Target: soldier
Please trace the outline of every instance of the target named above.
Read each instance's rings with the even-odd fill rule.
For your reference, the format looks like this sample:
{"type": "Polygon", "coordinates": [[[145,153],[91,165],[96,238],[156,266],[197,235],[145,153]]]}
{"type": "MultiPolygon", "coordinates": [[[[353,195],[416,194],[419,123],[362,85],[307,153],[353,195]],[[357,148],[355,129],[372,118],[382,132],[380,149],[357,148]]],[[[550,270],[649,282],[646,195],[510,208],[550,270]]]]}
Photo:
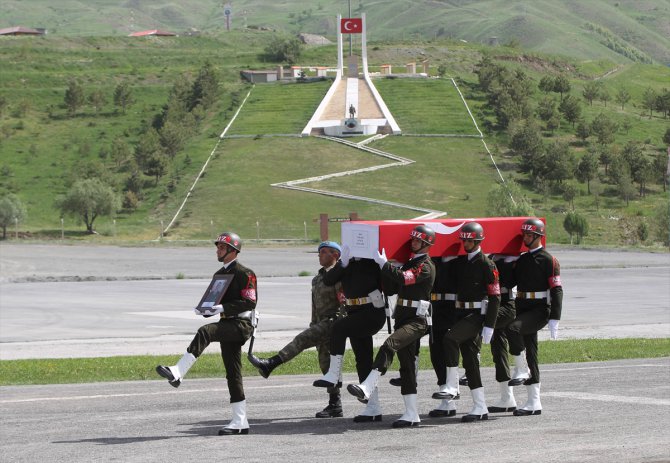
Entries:
{"type": "MultiPolygon", "coordinates": [[[[456,256],[447,256],[434,259],[436,270],[436,278],[431,295],[432,307],[432,341],[429,345],[431,362],[437,377],[437,383],[441,391],[446,387],[447,363],[446,365],[444,338],[448,331],[452,328],[456,321],[456,311],[455,307],[456,295],[455,279],[452,274],[455,270],[455,262],[456,256]]],[[[461,397],[459,392],[454,399],[443,399],[439,406],[429,412],[429,416],[434,418],[455,416],[456,412],[455,400],[461,397]]]]}
{"type": "Polygon", "coordinates": [[[430,315],[430,295],[435,277],[435,267],[428,254],[428,249],[435,243],[435,231],[424,225],[418,225],[411,231],[409,244],[412,254],[408,262],[398,268],[388,263],[384,250],[375,254],[375,259],[383,274],[396,283],[398,290],[398,297],[394,313],[395,322],[394,333],[389,336],[379,350],[370,373],[361,383],[348,385],[347,390],[361,400],[369,399],[376,389],[380,376],[384,374],[393,361],[394,354],[397,352],[400,365],[401,391],[405,405],[405,413],[393,423],[393,428],[413,427],[419,425],[420,419],[417,407],[417,388],[415,368],[415,355],[417,344],[428,329],[427,319],[430,315]]]}
{"type": "Polygon", "coordinates": [[[460,349],[474,404],[473,409],[461,419],[464,423],[488,419],[488,412],[480,375],[478,354],[480,350],[479,337],[481,332],[482,343],[488,344],[492,337],[500,301],[500,291],[498,275],[495,265],[482,253],[480,245],[484,237],[484,230],[478,222],[470,222],[463,226],[459,235],[467,255],[461,256],[455,261],[456,270],[454,273],[457,298],[455,305],[457,311],[456,322],[444,338],[447,375],[445,387],[433,394],[433,398],[443,400],[455,400],[458,396],[458,353],[460,349]]]}
{"type": "Polygon", "coordinates": [[[560,265],[557,259],[547,252],[542,245],[542,238],[545,234],[545,224],[535,217],[524,221],[521,227],[524,245],[530,250],[520,256],[514,268],[514,275],[517,286],[517,293],[515,302],[516,310],[516,318],[507,328],[510,347],[510,352],[514,355],[521,356],[525,347],[530,376],[525,382],[528,394],[527,402],[520,408],[514,411],[514,416],[541,415],[540,388],[540,378],[538,360],[538,341],[537,332],[548,324],[551,340],[557,339],[559,321],[561,317],[563,292],[560,275],[560,265]]]}
{"type": "MultiPolygon", "coordinates": [[[[382,291],[381,275],[378,265],[371,259],[350,258],[350,248],[345,244],[339,261],[323,277],[324,284],[332,286],[341,283],[345,298],[345,309],[347,316],[336,321],[333,326],[330,343],[330,367],[323,377],[312,384],[316,387],[334,388],[341,385],[342,361],[348,337],[355,356],[357,373],[361,380],[367,377],[372,367],[373,357],[373,336],[383,327],[385,320],[385,300],[382,291]]],[[[353,421],[358,423],[382,420],[382,412],[377,390],[369,399],[362,413],[354,417],[353,421]]]]}
{"type": "MultiPolygon", "coordinates": [[[[299,334],[276,355],[268,359],[257,357],[249,352],[248,358],[264,378],[268,378],[272,371],[278,366],[289,361],[308,348],[317,347],[320,368],[324,374],[329,370],[330,353],[329,346],[333,325],[337,319],[341,317],[342,304],[340,298],[344,297],[340,283],[333,286],[328,286],[323,282],[325,274],[337,263],[341,253],[340,245],[333,241],[323,241],[318,247],[320,268],[317,275],[312,279],[312,312],[310,326],[299,334]]],[[[330,397],[328,406],[321,411],[316,413],[316,418],[341,417],[343,416],[339,385],[327,389],[330,397]]]]}
{"type": "Polygon", "coordinates": [[[243,385],[241,358],[241,347],[250,337],[253,331],[251,319],[257,303],[257,280],[254,272],[237,261],[237,257],[241,250],[242,242],[237,233],[225,232],[220,235],[215,242],[218,261],[223,263],[223,267],[217,271],[214,275],[234,275],[232,280],[220,303],[203,313],[195,311],[207,318],[220,313],[219,321],[201,326],[185,353],[175,366],[158,365],[156,370],[159,375],[167,379],[174,388],[179,387],[185,375],[205,349],[212,342],[219,342],[232,406],[233,417],[229,424],[219,431],[218,435],[249,434],[249,427],[246,414],[246,403],[243,385]]]}
{"type": "Polygon", "coordinates": [[[507,326],[515,319],[516,314],[513,295],[515,283],[514,284],[513,266],[518,257],[492,254],[488,257],[494,262],[499,273],[501,301],[495,325],[495,329],[491,341],[491,351],[496,373],[496,380],[499,384],[500,394],[500,399],[487,409],[491,413],[510,412],[515,410],[517,405],[513,393],[513,388],[509,383],[511,379],[508,359],[509,347],[506,331],[507,326]]]}

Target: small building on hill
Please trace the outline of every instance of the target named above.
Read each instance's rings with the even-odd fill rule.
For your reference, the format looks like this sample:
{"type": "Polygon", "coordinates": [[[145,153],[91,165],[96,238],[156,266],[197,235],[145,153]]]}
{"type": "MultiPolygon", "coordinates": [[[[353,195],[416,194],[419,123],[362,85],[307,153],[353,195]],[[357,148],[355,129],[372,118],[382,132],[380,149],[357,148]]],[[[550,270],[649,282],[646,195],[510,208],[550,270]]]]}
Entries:
{"type": "Polygon", "coordinates": [[[29,28],[21,26],[12,27],[0,29],[0,35],[11,35],[15,36],[24,35],[46,35],[46,29],[42,28],[29,28]]]}
{"type": "Polygon", "coordinates": [[[246,70],[240,71],[241,77],[251,83],[261,83],[276,82],[278,79],[278,75],[279,73],[277,69],[273,70],[246,70]]]}
{"type": "Polygon", "coordinates": [[[136,32],[129,34],[129,37],[135,37],[156,36],[177,36],[177,34],[176,33],[158,30],[145,30],[147,31],[142,31],[136,32]]]}

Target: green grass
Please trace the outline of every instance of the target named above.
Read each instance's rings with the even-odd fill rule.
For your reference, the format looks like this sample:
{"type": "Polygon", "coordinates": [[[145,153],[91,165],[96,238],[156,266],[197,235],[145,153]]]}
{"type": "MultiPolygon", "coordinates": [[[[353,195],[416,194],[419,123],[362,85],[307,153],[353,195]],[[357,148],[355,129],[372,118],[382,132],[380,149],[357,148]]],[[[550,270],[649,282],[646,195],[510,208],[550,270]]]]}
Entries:
{"type": "Polygon", "coordinates": [[[259,84],[254,87],[241,111],[227,135],[288,134],[299,135],[313,114],[332,82],[331,80],[310,83],[294,84],[259,84]]]}
{"type": "Polygon", "coordinates": [[[374,83],[404,134],[438,134],[479,135],[453,83],[448,79],[427,80],[407,79],[387,79],[376,79],[374,83]]]}
{"type": "MultiPolygon", "coordinates": [[[[136,357],[117,357],[70,359],[53,359],[0,361],[0,386],[18,385],[76,383],[141,380],[158,380],[154,367],[159,364],[173,364],[178,360],[178,356],[138,356],[136,357]]],[[[540,343],[540,364],[588,362],[640,358],[658,358],[670,355],[670,338],[656,339],[597,339],[546,341],[540,343]]],[[[320,374],[316,351],[308,350],[275,370],[272,375],[311,374],[320,374]]],[[[225,375],[219,354],[203,354],[189,372],[188,378],[201,378],[220,377],[225,375]]],[[[423,347],[420,356],[420,369],[425,370],[432,369],[428,349],[423,347]]],[[[355,363],[353,353],[349,351],[345,354],[344,371],[350,373],[355,371],[355,363]]],[[[481,354],[481,365],[485,367],[493,366],[490,349],[484,347],[481,354]]],[[[243,363],[243,376],[258,376],[257,370],[245,359],[243,363]]],[[[268,357],[277,353],[255,353],[261,357],[268,357]]],[[[389,371],[398,370],[397,358],[389,371]]]]}
{"type": "MultiPolygon", "coordinates": [[[[141,129],[159,113],[172,85],[182,73],[194,74],[207,58],[215,63],[222,77],[222,101],[211,110],[158,184],[145,177],[142,199],[137,210],[95,220],[98,236],[82,234],[83,225],[65,216],[64,231],[69,241],[102,243],[154,240],[175,214],[209,154],[216,148],[216,153],[167,238],[171,240],[208,239],[221,228],[235,228],[244,238],[318,240],[320,213],[343,218],[356,211],[363,220],[412,218],[420,214],[412,210],[273,188],[272,183],[359,168],[388,162],[375,156],[323,140],[263,136],[300,133],[330,83],[257,85],[228,134],[252,135],[244,139],[218,139],[249,88],[239,80],[239,69],[273,67],[259,55],[272,34],[254,31],[236,32],[214,36],[135,40],[123,37],[51,37],[7,40],[0,49],[0,63],[9,65],[0,75],[0,93],[9,103],[0,116],[0,193],[14,191],[27,206],[28,218],[18,226],[21,233],[37,239],[61,239],[61,221],[53,200],[90,169],[101,171],[119,194],[129,173],[99,155],[119,135],[131,145],[138,141],[141,129]],[[83,108],[74,119],[67,118],[62,103],[66,82],[69,77],[80,78],[88,92],[97,87],[106,91],[110,101],[97,116],[90,107],[83,108]],[[138,101],[125,115],[115,112],[110,93],[120,80],[128,80],[138,101]],[[16,114],[22,104],[27,108],[23,116],[16,114]],[[166,188],[172,179],[176,185],[170,193],[166,188]]],[[[332,179],[307,186],[446,211],[452,217],[486,216],[486,195],[498,178],[481,141],[475,139],[390,137],[371,145],[417,161],[410,166],[332,179]]],[[[586,80],[617,66],[612,60],[600,60],[588,62],[444,40],[426,44],[370,43],[371,66],[428,57],[433,71],[441,62],[457,80],[481,128],[490,116],[484,99],[474,86],[473,66],[485,52],[537,79],[547,73],[553,75],[567,69],[573,86],[572,94],[579,97],[586,80]]],[[[449,79],[377,79],[376,84],[405,133],[434,133],[475,134],[474,125],[449,79]]],[[[634,99],[623,110],[613,102],[583,107],[587,121],[604,111],[617,121],[632,120],[632,130],[616,134],[618,146],[629,140],[644,142],[647,155],[664,152],[660,137],[668,123],[656,114],[649,120],[637,104],[646,86],[660,91],[670,77],[668,67],[626,64],[603,81],[613,94],[621,84],[629,88],[634,99]]],[[[649,183],[650,194],[644,199],[635,197],[627,207],[608,186],[597,209],[581,183],[576,208],[589,219],[591,233],[583,244],[628,245],[613,217],[650,218],[656,205],[668,200],[658,183],[649,183]]],[[[567,205],[557,190],[545,197],[532,190],[532,181],[516,171],[516,160],[506,156],[506,133],[485,133],[485,139],[503,173],[520,181],[536,212],[548,220],[551,243],[570,242],[561,224],[567,205]]],[[[308,48],[303,63],[333,64],[335,46],[308,48]]],[[[571,142],[578,158],[585,148],[575,142],[571,125],[564,122],[554,134],[547,134],[546,142],[560,139],[571,142]]],[[[339,238],[339,225],[330,226],[333,239],[339,238]]]]}

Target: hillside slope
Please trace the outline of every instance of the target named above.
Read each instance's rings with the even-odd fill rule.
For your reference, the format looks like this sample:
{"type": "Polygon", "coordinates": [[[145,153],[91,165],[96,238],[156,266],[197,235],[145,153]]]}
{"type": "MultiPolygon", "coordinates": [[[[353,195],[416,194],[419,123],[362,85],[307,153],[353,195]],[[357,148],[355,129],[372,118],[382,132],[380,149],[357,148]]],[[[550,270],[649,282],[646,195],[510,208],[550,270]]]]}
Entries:
{"type": "MultiPolygon", "coordinates": [[[[372,1],[352,0],[352,16],[367,15],[369,40],[428,40],[445,37],[485,43],[495,40],[500,43],[515,43],[534,51],[565,54],[579,59],[650,60],[670,65],[670,3],[664,0],[588,0],[542,0],[510,2],[506,0],[394,0],[372,1]]],[[[98,0],[79,1],[75,0],[32,0],[29,7],[23,0],[1,0],[0,28],[18,25],[47,28],[52,35],[127,35],[134,31],[157,28],[183,33],[192,29],[212,33],[226,29],[222,2],[215,0],[183,0],[179,2],[145,2],[130,0],[121,3],[98,0]]],[[[344,2],[338,4],[324,0],[307,3],[297,0],[270,2],[263,0],[232,1],[232,29],[265,27],[292,33],[307,32],[334,37],[336,30],[335,18],[338,13],[348,15],[344,2]]]]}

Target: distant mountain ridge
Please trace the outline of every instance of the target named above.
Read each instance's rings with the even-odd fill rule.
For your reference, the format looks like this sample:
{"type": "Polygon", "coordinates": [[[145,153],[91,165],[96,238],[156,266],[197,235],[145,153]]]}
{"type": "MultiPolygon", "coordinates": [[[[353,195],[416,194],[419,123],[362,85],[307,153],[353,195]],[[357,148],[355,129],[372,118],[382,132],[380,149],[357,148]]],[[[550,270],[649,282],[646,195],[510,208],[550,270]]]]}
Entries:
{"type": "MultiPolygon", "coordinates": [[[[441,37],[450,37],[471,42],[517,44],[529,50],[552,54],[561,54],[584,60],[608,59],[619,62],[656,62],[670,65],[670,2],[663,0],[546,0],[524,1],[495,0],[398,0],[372,1],[351,0],[352,16],[359,16],[365,11],[368,21],[368,41],[424,41],[441,37]]],[[[0,28],[13,26],[44,27],[53,35],[125,35],[145,29],[158,29],[181,33],[194,29],[207,33],[225,32],[224,2],[231,5],[231,28],[264,28],[296,34],[301,32],[322,35],[332,39],[336,33],[336,14],[348,15],[348,2],[285,0],[281,2],[262,0],[231,1],[211,0],[183,0],[179,2],[131,0],[115,4],[102,0],[30,0],[0,0],[0,28]]]]}

